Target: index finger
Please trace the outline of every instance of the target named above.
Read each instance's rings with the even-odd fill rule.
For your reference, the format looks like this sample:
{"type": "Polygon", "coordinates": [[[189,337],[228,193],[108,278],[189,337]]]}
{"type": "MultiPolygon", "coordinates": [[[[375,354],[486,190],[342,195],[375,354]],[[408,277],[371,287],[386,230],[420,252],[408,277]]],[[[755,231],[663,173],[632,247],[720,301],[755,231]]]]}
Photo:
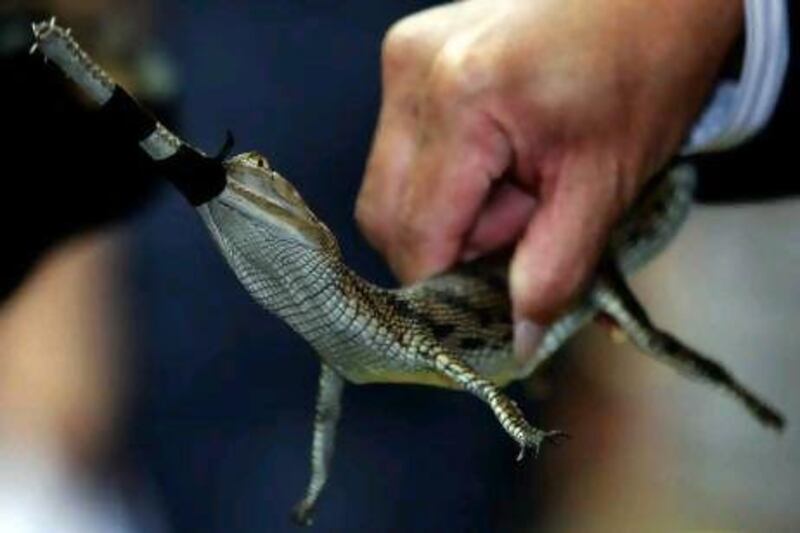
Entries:
{"type": "Polygon", "coordinates": [[[511,159],[511,150],[505,136],[489,117],[479,112],[461,113],[457,112],[431,115],[422,124],[417,143],[417,151],[401,193],[398,222],[395,235],[387,251],[389,263],[402,280],[408,282],[419,280],[450,267],[459,257],[465,239],[474,224],[495,179],[503,174],[511,159]]]}

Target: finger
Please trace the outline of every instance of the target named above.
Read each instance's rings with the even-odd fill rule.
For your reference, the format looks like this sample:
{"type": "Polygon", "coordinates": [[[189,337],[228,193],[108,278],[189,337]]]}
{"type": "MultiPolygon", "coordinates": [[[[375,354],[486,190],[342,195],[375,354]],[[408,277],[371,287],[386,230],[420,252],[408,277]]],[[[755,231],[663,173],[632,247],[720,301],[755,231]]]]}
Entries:
{"type": "Polygon", "coordinates": [[[358,223],[370,243],[380,251],[385,252],[394,236],[398,221],[398,206],[404,182],[407,178],[419,128],[418,124],[420,104],[428,75],[437,53],[456,23],[464,23],[463,17],[452,17],[452,6],[439,6],[402,19],[391,28],[384,39],[382,54],[383,93],[381,110],[361,189],[357,198],[355,215],[358,223]]]}
{"type": "Polygon", "coordinates": [[[363,181],[356,201],[355,216],[361,230],[371,245],[381,252],[386,252],[395,232],[398,216],[399,198],[415,148],[413,118],[404,115],[395,105],[385,104],[381,112],[371,152],[367,164],[363,181]]]}
{"type": "Polygon", "coordinates": [[[509,182],[503,182],[497,186],[480,210],[478,217],[467,238],[466,243],[462,252],[461,259],[467,261],[508,246],[520,239],[533,214],[536,202],[532,195],[509,182]]]}
{"type": "Polygon", "coordinates": [[[402,192],[397,233],[389,249],[388,260],[401,279],[407,282],[418,280],[445,269],[459,257],[464,240],[490,190],[493,179],[503,173],[510,160],[510,148],[502,131],[483,114],[452,109],[440,110],[422,124],[415,158],[411,165],[410,174],[402,192]]]}
{"type": "Polygon", "coordinates": [[[566,160],[550,183],[550,189],[543,198],[517,247],[512,261],[510,279],[514,316],[517,321],[530,320],[539,324],[548,324],[574,299],[589,280],[608,239],[612,227],[620,215],[630,196],[621,185],[624,181],[616,175],[614,165],[604,164],[600,158],[585,156],[566,160]]]}

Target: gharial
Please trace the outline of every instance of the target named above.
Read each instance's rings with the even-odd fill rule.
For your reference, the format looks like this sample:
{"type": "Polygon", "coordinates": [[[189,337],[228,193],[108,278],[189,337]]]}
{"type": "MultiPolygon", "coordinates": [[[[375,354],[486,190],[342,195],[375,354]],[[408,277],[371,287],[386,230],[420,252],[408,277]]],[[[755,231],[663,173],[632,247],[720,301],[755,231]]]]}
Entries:
{"type": "Polygon", "coordinates": [[[515,358],[511,344],[512,331],[506,274],[508,259],[501,256],[479,259],[415,285],[393,290],[377,287],[358,276],[343,263],[335,236],[313,213],[292,185],[268,166],[266,159],[254,151],[226,159],[211,158],[180,140],[146,112],[80,48],[68,32],[51,20],[33,25],[37,48],[77,84],[122,133],[137,143],[194,205],[228,263],[249,293],[265,308],[283,319],[313,347],[322,361],[311,454],[311,477],[305,496],[294,510],[297,522],[310,524],[314,505],[328,477],[344,383],[412,383],[466,390],[487,404],[507,433],[523,448],[537,450],[544,441],[560,437],[560,431],[545,431],[529,424],[515,402],[499,390],[504,384],[530,376],[537,364],[551,355],[582,326],[599,316],[623,331],[642,352],[656,356],[689,376],[714,384],[733,395],[763,424],[780,430],[784,424],[782,416],[746,389],[726,369],[654,326],[622,278],[655,256],[670,241],[686,218],[692,199],[694,173],[690,166],[677,166],[650,185],[616,229],[601,267],[580,301],[548,329],[533,361],[523,365],[515,358]]]}

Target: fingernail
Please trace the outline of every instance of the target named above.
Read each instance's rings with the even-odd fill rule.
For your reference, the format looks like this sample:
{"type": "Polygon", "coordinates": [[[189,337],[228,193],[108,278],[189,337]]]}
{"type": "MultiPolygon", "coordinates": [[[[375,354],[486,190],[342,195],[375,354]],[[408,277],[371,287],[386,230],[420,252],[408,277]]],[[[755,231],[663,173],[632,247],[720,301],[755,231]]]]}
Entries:
{"type": "Polygon", "coordinates": [[[529,320],[520,320],[514,323],[514,334],[513,347],[515,357],[521,366],[526,366],[535,359],[537,350],[543,334],[544,328],[529,320]]]}

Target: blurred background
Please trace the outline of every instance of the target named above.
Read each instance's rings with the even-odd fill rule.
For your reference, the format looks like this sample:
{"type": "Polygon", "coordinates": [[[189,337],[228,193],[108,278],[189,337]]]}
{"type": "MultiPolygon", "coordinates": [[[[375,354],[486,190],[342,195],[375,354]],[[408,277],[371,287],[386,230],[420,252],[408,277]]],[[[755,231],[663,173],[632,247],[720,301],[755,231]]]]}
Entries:
{"type": "MultiPolygon", "coordinates": [[[[3,231],[6,244],[0,274],[0,532],[219,532],[294,531],[287,514],[306,486],[318,363],[309,347],[251,301],[225,265],[190,206],[148,172],[139,153],[109,137],[59,73],[28,53],[31,20],[53,12],[117,79],[192,143],[214,153],[230,128],[238,140],[234,152],[259,149],[298,189],[339,237],[348,263],[373,282],[394,283],[385,268],[357,231],[351,214],[380,101],[380,42],[391,22],[434,2],[355,0],[337,2],[310,0],[12,1],[0,5],[0,104],[9,142],[5,143],[3,231]]],[[[376,386],[348,387],[331,480],[318,508],[315,531],[672,531],[685,529],[791,531],[800,526],[800,511],[794,503],[800,486],[800,393],[794,383],[800,375],[800,217],[797,166],[784,148],[798,107],[785,97],[771,129],[738,154],[700,160],[702,202],[673,246],[634,279],[634,286],[658,322],[717,358],[786,413],[789,427],[780,437],[761,429],[733,401],[609,340],[600,328],[590,328],[533,378],[510,389],[533,421],[572,434],[570,442],[518,465],[516,448],[483,405],[469,396],[422,387],[376,386]]],[[[794,78],[784,92],[796,95],[794,78]]]]}

